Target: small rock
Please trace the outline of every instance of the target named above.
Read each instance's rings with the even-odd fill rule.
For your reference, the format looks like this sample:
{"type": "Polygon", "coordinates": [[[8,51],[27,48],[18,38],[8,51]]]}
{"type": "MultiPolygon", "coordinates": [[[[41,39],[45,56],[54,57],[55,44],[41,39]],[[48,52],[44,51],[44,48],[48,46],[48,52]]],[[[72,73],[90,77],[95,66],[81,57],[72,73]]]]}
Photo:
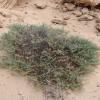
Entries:
{"type": "Polygon", "coordinates": [[[46,4],[42,3],[35,3],[37,4],[33,4],[37,7],[36,8],[40,9],[44,9],[48,6],[46,4]]]}
{"type": "Polygon", "coordinates": [[[89,12],[88,8],[83,8],[82,11],[83,15],[84,14],[90,13],[89,12]]]}
{"type": "Polygon", "coordinates": [[[0,24],[0,28],[3,28],[3,26],[4,25],[0,24]]]}
{"type": "Polygon", "coordinates": [[[95,13],[96,12],[100,13],[100,9],[95,9],[95,13]]]}
{"type": "Polygon", "coordinates": [[[75,7],[75,5],[70,3],[65,3],[64,6],[67,10],[68,11],[73,11],[75,7]]]}
{"type": "Polygon", "coordinates": [[[67,12],[68,11],[66,7],[62,7],[61,9],[63,12],[67,12]]]}
{"type": "Polygon", "coordinates": [[[97,84],[97,87],[100,87],[100,84],[97,84]]]}
{"type": "Polygon", "coordinates": [[[63,19],[65,20],[69,20],[70,18],[69,14],[68,16],[67,14],[66,17],[65,15],[63,19]]]}
{"type": "Polygon", "coordinates": [[[95,14],[95,18],[100,19],[100,13],[95,13],[94,16],[95,14]]]}
{"type": "Polygon", "coordinates": [[[98,81],[96,85],[98,87],[100,87],[100,83],[98,81]]]}
{"type": "Polygon", "coordinates": [[[95,12],[94,11],[90,11],[88,14],[91,16],[95,17],[95,12]]]}
{"type": "Polygon", "coordinates": [[[100,20],[100,13],[92,11],[90,11],[89,14],[90,15],[96,18],[97,20],[99,18],[100,20]]]}
{"type": "Polygon", "coordinates": [[[25,4],[28,4],[28,2],[25,2],[25,4]]]}
{"type": "Polygon", "coordinates": [[[91,21],[95,18],[89,15],[84,15],[82,16],[77,20],[82,21],[91,21]]]}
{"type": "Polygon", "coordinates": [[[99,22],[96,26],[96,28],[100,33],[100,24],[99,22]]]}
{"type": "Polygon", "coordinates": [[[1,11],[0,10],[0,15],[4,16],[2,17],[6,17],[9,18],[10,16],[10,15],[1,11]]]}
{"type": "Polygon", "coordinates": [[[0,28],[3,28],[3,25],[1,21],[0,22],[0,28]]]}
{"type": "Polygon", "coordinates": [[[28,14],[28,12],[25,12],[25,14],[28,14]]]}
{"type": "Polygon", "coordinates": [[[77,10],[72,13],[78,17],[82,16],[82,12],[78,10],[77,10]]]}
{"type": "Polygon", "coordinates": [[[59,19],[53,19],[51,22],[55,24],[66,25],[67,25],[66,21],[59,19]]]}
{"type": "Polygon", "coordinates": [[[97,20],[96,18],[96,23],[100,23],[100,18],[98,18],[97,20]]]}
{"type": "Polygon", "coordinates": [[[78,6],[76,9],[81,11],[83,8],[78,6]]]}

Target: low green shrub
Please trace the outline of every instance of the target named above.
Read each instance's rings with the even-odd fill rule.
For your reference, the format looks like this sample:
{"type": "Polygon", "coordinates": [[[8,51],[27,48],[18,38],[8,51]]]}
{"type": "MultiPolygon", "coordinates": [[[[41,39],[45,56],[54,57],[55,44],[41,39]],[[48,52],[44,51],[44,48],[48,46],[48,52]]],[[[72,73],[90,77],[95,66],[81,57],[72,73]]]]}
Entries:
{"type": "Polygon", "coordinates": [[[62,88],[69,88],[71,89],[79,87],[81,83],[80,81],[80,77],[86,73],[87,73],[89,66],[97,63],[98,58],[96,54],[96,53],[98,49],[96,45],[87,40],[77,37],[68,37],[66,32],[62,30],[58,29],[54,29],[45,25],[36,26],[32,25],[14,25],[12,26],[11,26],[8,32],[3,35],[2,39],[3,49],[6,51],[7,55],[4,61],[7,66],[9,66],[15,70],[19,70],[23,72],[27,75],[32,77],[36,77],[37,80],[42,86],[50,84],[57,85],[62,88]]]}

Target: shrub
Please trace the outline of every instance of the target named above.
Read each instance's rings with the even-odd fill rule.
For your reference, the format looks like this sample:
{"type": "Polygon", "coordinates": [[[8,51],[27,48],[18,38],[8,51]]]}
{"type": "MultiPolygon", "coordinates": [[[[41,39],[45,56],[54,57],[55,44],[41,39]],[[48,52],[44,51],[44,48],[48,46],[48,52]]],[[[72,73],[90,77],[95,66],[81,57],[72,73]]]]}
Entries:
{"type": "Polygon", "coordinates": [[[58,29],[54,29],[45,25],[36,26],[32,25],[14,25],[10,27],[10,29],[7,34],[6,32],[2,38],[3,47],[6,52],[7,52],[7,56],[5,60],[5,64],[9,65],[12,68],[16,70],[19,70],[23,72],[27,75],[32,77],[35,76],[37,80],[42,86],[50,84],[57,85],[62,88],[71,88],[69,89],[75,88],[80,86],[81,82],[80,83],[80,78],[83,74],[87,73],[88,69],[89,66],[97,63],[97,58],[96,53],[98,49],[96,45],[92,43],[87,40],[81,38],[75,37],[67,37],[66,32],[62,30],[58,29]]]}

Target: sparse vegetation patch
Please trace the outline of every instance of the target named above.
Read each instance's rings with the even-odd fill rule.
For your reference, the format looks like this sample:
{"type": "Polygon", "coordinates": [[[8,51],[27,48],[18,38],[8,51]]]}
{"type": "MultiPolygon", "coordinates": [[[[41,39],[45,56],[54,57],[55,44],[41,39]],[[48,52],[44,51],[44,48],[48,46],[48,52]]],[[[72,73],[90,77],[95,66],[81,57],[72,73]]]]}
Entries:
{"type": "Polygon", "coordinates": [[[11,68],[15,70],[19,70],[23,72],[27,75],[32,77],[36,77],[37,81],[43,86],[50,84],[59,86],[60,87],[65,89],[66,88],[72,89],[75,88],[80,87],[81,82],[80,81],[80,77],[86,73],[87,73],[88,70],[90,65],[93,65],[97,63],[98,58],[96,54],[96,53],[98,49],[96,45],[87,40],[77,37],[68,37],[66,32],[62,30],[58,29],[55,29],[51,27],[49,27],[45,25],[36,26],[32,25],[14,25],[12,26],[11,26],[8,32],[3,35],[2,40],[3,48],[7,54],[7,55],[4,60],[5,64],[11,68]]]}

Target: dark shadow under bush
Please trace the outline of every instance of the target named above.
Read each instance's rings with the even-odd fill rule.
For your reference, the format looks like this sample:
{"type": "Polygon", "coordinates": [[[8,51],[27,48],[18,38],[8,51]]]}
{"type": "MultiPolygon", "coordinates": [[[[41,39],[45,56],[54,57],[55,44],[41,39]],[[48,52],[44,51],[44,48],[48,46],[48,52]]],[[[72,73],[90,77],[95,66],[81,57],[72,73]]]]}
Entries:
{"type": "Polygon", "coordinates": [[[67,37],[67,33],[65,31],[57,29],[52,29],[54,28],[43,25],[38,26],[30,25],[32,26],[24,25],[14,25],[12,26],[11,26],[9,31],[3,35],[2,39],[3,49],[7,52],[7,56],[4,60],[5,64],[16,70],[19,70],[25,73],[26,73],[26,75],[33,77],[35,76],[37,80],[42,85],[46,85],[50,84],[57,85],[62,88],[69,88],[71,89],[79,87],[81,83],[80,81],[80,77],[86,73],[87,73],[89,66],[92,65],[96,64],[98,59],[96,53],[98,49],[96,45],[92,43],[87,40],[77,37],[67,37]]]}

